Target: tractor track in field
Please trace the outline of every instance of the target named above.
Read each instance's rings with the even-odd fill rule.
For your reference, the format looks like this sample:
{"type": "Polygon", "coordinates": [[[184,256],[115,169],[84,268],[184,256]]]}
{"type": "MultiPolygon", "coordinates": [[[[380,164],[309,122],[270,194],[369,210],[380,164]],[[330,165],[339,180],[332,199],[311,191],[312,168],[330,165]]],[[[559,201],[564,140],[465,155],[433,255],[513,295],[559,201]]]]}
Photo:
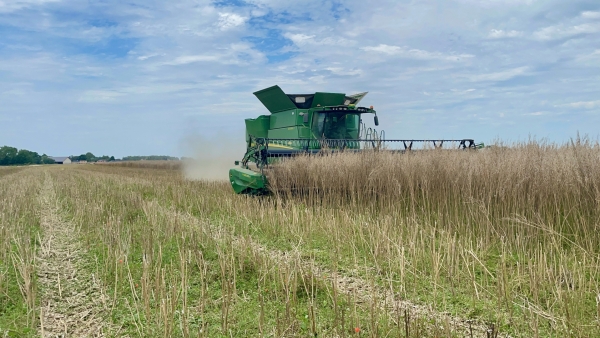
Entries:
{"type": "MultiPolygon", "coordinates": [[[[450,327],[452,333],[461,335],[465,337],[493,337],[492,329],[478,321],[467,319],[437,311],[428,306],[416,304],[403,299],[394,292],[392,288],[383,288],[358,276],[355,272],[343,273],[321,266],[313,261],[302,257],[302,252],[298,250],[288,251],[272,250],[248,237],[237,237],[232,235],[232,244],[238,248],[250,248],[253,254],[262,258],[278,263],[283,263],[298,267],[303,273],[307,273],[326,283],[330,289],[335,288],[338,294],[342,294],[362,306],[368,306],[374,304],[395,322],[403,320],[407,314],[412,318],[424,318],[435,321],[438,325],[446,325],[450,327]]],[[[193,226],[214,240],[222,240],[227,230],[189,214],[167,208],[155,201],[145,202],[145,213],[154,210],[193,226]]],[[[511,337],[504,334],[499,334],[494,337],[511,337]]]]}
{"type": "Polygon", "coordinates": [[[107,297],[103,291],[101,283],[86,265],[85,251],[78,239],[77,231],[74,225],[61,218],[59,203],[51,176],[46,171],[44,183],[39,196],[41,236],[36,261],[38,287],[40,291],[40,306],[39,315],[40,321],[39,332],[42,337],[105,337],[115,335],[117,331],[104,319],[108,316],[107,297]]]}

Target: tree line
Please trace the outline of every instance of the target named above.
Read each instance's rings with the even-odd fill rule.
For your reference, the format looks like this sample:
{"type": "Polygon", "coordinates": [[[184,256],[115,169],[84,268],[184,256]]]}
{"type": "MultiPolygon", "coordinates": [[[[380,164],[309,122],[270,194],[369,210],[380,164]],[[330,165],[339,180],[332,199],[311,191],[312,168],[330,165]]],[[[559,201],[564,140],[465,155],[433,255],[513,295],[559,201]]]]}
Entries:
{"type": "Polygon", "coordinates": [[[51,164],[55,162],[45,154],[40,155],[36,152],[34,152],[24,149],[19,149],[12,147],[6,146],[2,146],[0,149],[0,165],[6,166],[7,165],[15,165],[38,164],[51,164]]]}
{"type": "Polygon", "coordinates": [[[89,152],[78,156],[72,156],[69,158],[73,161],[79,161],[96,162],[100,160],[103,160],[108,162],[113,161],[130,161],[153,160],[151,161],[179,160],[179,158],[170,156],[162,155],[138,156],[126,156],[121,159],[115,159],[115,157],[106,155],[96,157],[93,153],[89,152]]]}
{"type": "Polygon", "coordinates": [[[96,156],[92,153],[91,152],[87,152],[87,153],[79,155],[80,156],[70,156],[71,161],[79,161],[96,162],[100,160],[103,160],[108,162],[110,161],[114,161],[116,160],[114,156],[102,155],[104,156],[96,156]]]}
{"type": "MultiPolygon", "coordinates": [[[[6,146],[2,146],[0,149],[0,166],[17,165],[46,164],[52,164],[56,162],[46,154],[41,155],[35,152],[24,149],[18,149],[14,147],[6,146]]],[[[116,161],[129,161],[152,160],[180,160],[176,157],[162,155],[140,156],[127,156],[122,159],[115,159],[115,157],[106,155],[100,156],[96,156],[90,152],[85,153],[86,154],[68,156],[71,161],[79,161],[96,162],[102,160],[107,162],[116,161]]]]}

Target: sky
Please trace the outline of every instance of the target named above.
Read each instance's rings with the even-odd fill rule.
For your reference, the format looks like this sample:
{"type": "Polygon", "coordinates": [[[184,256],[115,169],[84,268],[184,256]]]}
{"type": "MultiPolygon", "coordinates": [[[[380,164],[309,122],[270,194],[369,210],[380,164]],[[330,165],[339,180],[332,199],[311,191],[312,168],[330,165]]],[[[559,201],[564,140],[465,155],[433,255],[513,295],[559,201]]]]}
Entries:
{"type": "Polygon", "coordinates": [[[243,156],[244,119],[268,113],[252,92],[277,84],[287,93],[339,92],[348,94],[369,91],[361,105],[375,107],[387,138],[471,139],[487,143],[499,140],[510,142],[533,138],[562,143],[580,134],[597,140],[600,130],[600,4],[599,0],[422,0],[418,1],[246,0],[207,1],[203,0],[0,0],[0,143],[54,156],[76,155],[90,151],[96,155],[187,155],[192,151],[238,140],[243,156]]]}

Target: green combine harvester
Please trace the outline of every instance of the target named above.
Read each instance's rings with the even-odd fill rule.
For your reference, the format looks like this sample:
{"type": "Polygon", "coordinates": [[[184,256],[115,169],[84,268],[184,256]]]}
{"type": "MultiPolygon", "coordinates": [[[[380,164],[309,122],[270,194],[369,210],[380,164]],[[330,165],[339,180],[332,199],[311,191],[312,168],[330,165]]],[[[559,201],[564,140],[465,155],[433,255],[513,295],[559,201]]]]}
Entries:
{"type": "Polygon", "coordinates": [[[367,150],[382,150],[402,153],[413,150],[413,145],[429,145],[429,149],[439,149],[445,144],[457,149],[476,149],[483,146],[471,139],[453,140],[385,140],[385,133],[365,126],[362,115],[373,114],[375,127],[379,125],[378,117],[373,107],[359,107],[358,103],[364,98],[367,92],[351,95],[341,93],[285,94],[279,86],[274,86],[253,93],[269,111],[271,115],[262,115],[254,119],[245,119],[247,150],[242,160],[235,162],[236,167],[229,170],[229,178],[234,191],[239,194],[243,193],[247,194],[260,195],[269,193],[268,183],[265,173],[267,167],[281,159],[304,154],[312,155],[336,152],[355,152],[367,150]],[[254,163],[256,167],[252,169],[248,163],[254,163]]]}

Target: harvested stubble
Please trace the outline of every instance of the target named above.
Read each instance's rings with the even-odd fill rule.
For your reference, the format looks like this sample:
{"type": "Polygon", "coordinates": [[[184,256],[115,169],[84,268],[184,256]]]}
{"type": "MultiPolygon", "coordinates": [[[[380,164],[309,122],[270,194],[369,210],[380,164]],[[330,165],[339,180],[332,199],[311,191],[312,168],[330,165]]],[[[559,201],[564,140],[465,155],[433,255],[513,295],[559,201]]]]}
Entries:
{"type": "Polygon", "coordinates": [[[471,152],[427,152],[392,156],[366,153],[354,156],[299,158],[272,168],[271,177],[276,196],[262,198],[234,195],[227,182],[187,181],[179,170],[162,170],[101,165],[35,167],[0,179],[5,196],[0,195],[0,264],[0,303],[13,310],[9,318],[0,316],[0,326],[16,322],[36,327],[37,308],[18,287],[5,288],[26,281],[30,258],[23,265],[11,257],[33,257],[12,243],[21,242],[34,249],[37,229],[36,198],[48,171],[56,189],[57,213],[73,224],[94,265],[92,272],[105,284],[113,324],[131,336],[308,336],[407,336],[411,337],[462,336],[466,333],[444,317],[444,312],[473,321],[474,337],[486,336],[480,325],[494,324],[502,336],[599,336],[600,303],[596,302],[600,289],[599,148],[588,144],[565,148],[531,144],[512,149],[471,152]],[[376,303],[389,297],[422,306],[391,312],[376,303]]]}
{"type": "Polygon", "coordinates": [[[37,308],[38,299],[37,295],[35,257],[36,243],[36,236],[39,230],[40,220],[37,211],[36,200],[40,185],[40,178],[29,170],[21,170],[22,168],[11,167],[7,169],[0,168],[0,336],[13,336],[24,337],[33,336],[32,328],[38,324],[37,308]],[[2,173],[11,173],[15,175],[2,175],[2,173]]]}
{"type": "Polygon", "coordinates": [[[124,161],[114,162],[98,163],[103,165],[116,166],[130,168],[158,169],[175,170],[182,168],[182,161],[166,161],[154,160],[148,161],[145,160],[141,161],[124,161]]]}
{"type": "MultiPolygon", "coordinates": [[[[333,218],[362,219],[370,223],[337,238],[343,243],[353,244],[368,255],[366,259],[381,273],[392,276],[400,281],[397,286],[410,299],[424,299],[442,310],[456,311],[460,307],[468,308],[468,315],[493,321],[509,331],[544,335],[554,332],[587,336],[599,334],[600,294],[600,146],[586,142],[561,146],[533,143],[507,148],[493,148],[482,151],[427,151],[401,155],[382,152],[295,158],[273,167],[269,172],[269,180],[278,200],[285,205],[292,203],[335,210],[333,218]]],[[[332,221],[331,226],[349,227],[332,221]]]]}
{"type": "Polygon", "coordinates": [[[18,166],[20,167],[15,166],[11,166],[9,167],[0,167],[0,178],[17,172],[24,169],[26,167],[18,166]]]}
{"type": "MultiPolygon", "coordinates": [[[[73,214],[73,219],[81,228],[87,246],[91,247],[98,261],[98,274],[111,286],[113,314],[132,335],[159,336],[261,336],[302,336],[308,332],[321,334],[330,333],[338,335],[368,312],[363,306],[350,311],[349,300],[341,296],[335,298],[339,306],[344,306],[344,317],[335,321],[327,287],[308,271],[304,271],[296,261],[285,262],[272,259],[251,246],[244,236],[235,235],[229,219],[218,225],[210,224],[224,216],[221,204],[228,204],[227,197],[235,197],[225,184],[208,182],[193,183],[181,180],[176,173],[170,178],[149,175],[144,179],[103,173],[111,167],[89,166],[81,171],[79,167],[70,173],[69,178],[56,179],[59,190],[73,214]],[[191,203],[199,207],[199,216],[193,217],[188,213],[195,208],[186,206],[187,212],[172,210],[165,204],[191,203]],[[91,174],[88,170],[99,171],[91,174]]],[[[373,330],[390,328],[389,321],[385,319],[372,325],[373,330]]],[[[423,325],[419,319],[409,324],[414,328],[423,325]]],[[[238,222],[234,214],[231,222],[238,222]]]]}

